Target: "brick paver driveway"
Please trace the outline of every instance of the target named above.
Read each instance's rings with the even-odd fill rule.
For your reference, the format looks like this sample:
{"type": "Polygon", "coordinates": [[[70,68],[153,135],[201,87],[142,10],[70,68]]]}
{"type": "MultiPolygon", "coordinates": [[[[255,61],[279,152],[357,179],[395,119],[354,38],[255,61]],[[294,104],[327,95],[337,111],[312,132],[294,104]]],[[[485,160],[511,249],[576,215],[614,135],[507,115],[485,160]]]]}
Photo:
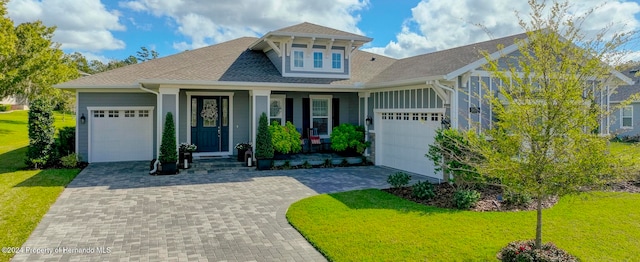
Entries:
{"type": "Polygon", "coordinates": [[[321,261],[326,260],[296,230],[289,225],[285,217],[286,209],[295,201],[315,194],[376,187],[387,187],[386,178],[394,170],[378,167],[358,167],[280,171],[220,172],[204,175],[148,176],[146,163],[131,162],[110,164],[93,164],[80,173],[61,195],[23,246],[43,253],[17,254],[12,261],[242,261],[321,261]]]}

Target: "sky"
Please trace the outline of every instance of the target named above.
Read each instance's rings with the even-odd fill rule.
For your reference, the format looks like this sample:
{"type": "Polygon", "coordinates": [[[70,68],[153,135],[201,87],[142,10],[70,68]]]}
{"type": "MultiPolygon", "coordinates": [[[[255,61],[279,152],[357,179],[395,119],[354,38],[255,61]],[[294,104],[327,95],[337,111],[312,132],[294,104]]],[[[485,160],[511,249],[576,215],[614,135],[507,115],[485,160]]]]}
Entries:
{"type": "MultiPolygon", "coordinates": [[[[375,39],[360,49],[396,58],[401,58],[445,49],[500,37],[521,33],[516,12],[525,17],[530,12],[526,0],[268,0],[10,0],[7,6],[9,17],[16,23],[40,20],[46,25],[58,27],[53,38],[66,53],[79,52],[91,60],[96,59],[106,62],[111,59],[123,59],[136,53],[143,46],[158,52],[161,57],[246,36],[260,37],[268,32],[303,22],[309,22],[367,36],[375,39]],[[485,28],[476,26],[481,23],[485,28]]],[[[593,7],[599,7],[582,26],[588,31],[604,27],[612,23],[617,31],[640,30],[640,0],[571,0],[571,14],[579,14],[593,7]]],[[[629,59],[640,60],[640,45],[633,54],[629,59]]]]}

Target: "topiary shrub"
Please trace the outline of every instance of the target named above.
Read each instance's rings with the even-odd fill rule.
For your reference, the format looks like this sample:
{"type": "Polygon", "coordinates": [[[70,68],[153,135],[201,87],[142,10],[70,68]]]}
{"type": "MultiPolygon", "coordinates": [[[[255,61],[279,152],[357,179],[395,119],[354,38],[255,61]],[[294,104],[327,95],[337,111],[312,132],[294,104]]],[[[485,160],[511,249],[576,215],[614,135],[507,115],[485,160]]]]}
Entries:
{"type": "Polygon", "coordinates": [[[427,200],[432,198],[435,197],[434,186],[430,183],[426,181],[424,182],[418,181],[417,183],[412,186],[412,195],[418,199],[427,200]]]}
{"type": "Polygon", "coordinates": [[[160,149],[158,160],[162,163],[177,163],[178,159],[177,144],[176,140],[175,125],[172,114],[173,113],[169,112],[166,114],[160,149]]]}
{"type": "Polygon", "coordinates": [[[274,155],[274,150],[272,138],[269,129],[268,119],[266,113],[262,113],[259,120],[258,128],[257,133],[255,154],[257,159],[272,159],[274,155]]]}
{"type": "Polygon", "coordinates": [[[458,190],[454,193],[454,197],[453,199],[455,206],[459,209],[468,209],[476,204],[480,198],[481,194],[475,190],[458,190]]]}
{"type": "Polygon", "coordinates": [[[331,146],[332,150],[339,152],[352,151],[358,154],[362,154],[366,148],[370,145],[370,141],[365,141],[364,127],[360,126],[356,126],[348,123],[343,123],[333,129],[330,136],[331,138],[331,146]]]}
{"type": "Polygon", "coordinates": [[[36,99],[30,102],[30,109],[28,114],[29,128],[29,146],[28,146],[26,163],[29,167],[36,168],[41,168],[46,166],[50,160],[54,150],[54,135],[55,131],[54,127],[53,106],[49,101],[42,99],[36,99]]]}
{"type": "Polygon", "coordinates": [[[301,146],[300,139],[301,136],[294,125],[291,122],[287,121],[284,127],[276,122],[272,123],[269,127],[269,131],[271,135],[273,147],[275,151],[283,154],[296,153],[300,152],[302,148],[301,146]]]}
{"type": "Polygon", "coordinates": [[[66,156],[60,158],[60,161],[61,165],[67,168],[73,168],[77,167],[79,162],[80,158],[77,154],[73,153],[66,156]]]}
{"type": "Polygon", "coordinates": [[[535,240],[528,240],[526,241],[519,241],[511,242],[498,253],[497,258],[506,262],[540,262],[544,261],[571,262],[578,261],[578,259],[565,251],[558,248],[552,243],[543,244],[540,249],[534,249],[535,244],[535,240]]]}
{"type": "Polygon", "coordinates": [[[408,185],[409,181],[410,181],[411,177],[409,174],[402,172],[397,172],[393,174],[388,176],[387,182],[394,188],[399,188],[408,185]]]}

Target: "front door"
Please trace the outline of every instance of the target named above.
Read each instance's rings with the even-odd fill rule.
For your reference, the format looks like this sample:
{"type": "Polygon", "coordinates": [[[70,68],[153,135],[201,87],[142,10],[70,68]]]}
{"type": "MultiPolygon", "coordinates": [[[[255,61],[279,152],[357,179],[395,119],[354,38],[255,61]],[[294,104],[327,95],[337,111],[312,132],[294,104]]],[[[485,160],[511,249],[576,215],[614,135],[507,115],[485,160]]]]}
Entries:
{"type": "Polygon", "coordinates": [[[197,146],[197,152],[229,152],[229,96],[195,96],[191,98],[191,142],[197,146]]]}

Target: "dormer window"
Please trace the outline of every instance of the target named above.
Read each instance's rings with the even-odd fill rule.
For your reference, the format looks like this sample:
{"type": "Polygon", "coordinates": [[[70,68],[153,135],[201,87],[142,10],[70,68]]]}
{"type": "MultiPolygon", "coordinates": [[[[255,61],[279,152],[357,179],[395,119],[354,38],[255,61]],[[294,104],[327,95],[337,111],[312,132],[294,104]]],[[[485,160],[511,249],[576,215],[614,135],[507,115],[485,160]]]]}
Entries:
{"type": "Polygon", "coordinates": [[[323,72],[342,73],[344,69],[344,50],[332,50],[328,51],[325,49],[310,49],[294,47],[292,51],[292,56],[290,62],[291,70],[294,71],[323,72]]]}
{"type": "Polygon", "coordinates": [[[323,53],[321,52],[315,51],[317,52],[313,52],[313,60],[314,68],[318,69],[322,69],[323,67],[323,53]]]}
{"type": "Polygon", "coordinates": [[[339,53],[333,52],[331,58],[332,56],[332,69],[340,69],[342,68],[341,63],[342,65],[342,57],[341,53],[339,53]]]}
{"type": "Polygon", "coordinates": [[[293,58],[294,68],[304,68],[304,53],[305,52],[296,50],[297,51],[293,51],[293,58]]]}

